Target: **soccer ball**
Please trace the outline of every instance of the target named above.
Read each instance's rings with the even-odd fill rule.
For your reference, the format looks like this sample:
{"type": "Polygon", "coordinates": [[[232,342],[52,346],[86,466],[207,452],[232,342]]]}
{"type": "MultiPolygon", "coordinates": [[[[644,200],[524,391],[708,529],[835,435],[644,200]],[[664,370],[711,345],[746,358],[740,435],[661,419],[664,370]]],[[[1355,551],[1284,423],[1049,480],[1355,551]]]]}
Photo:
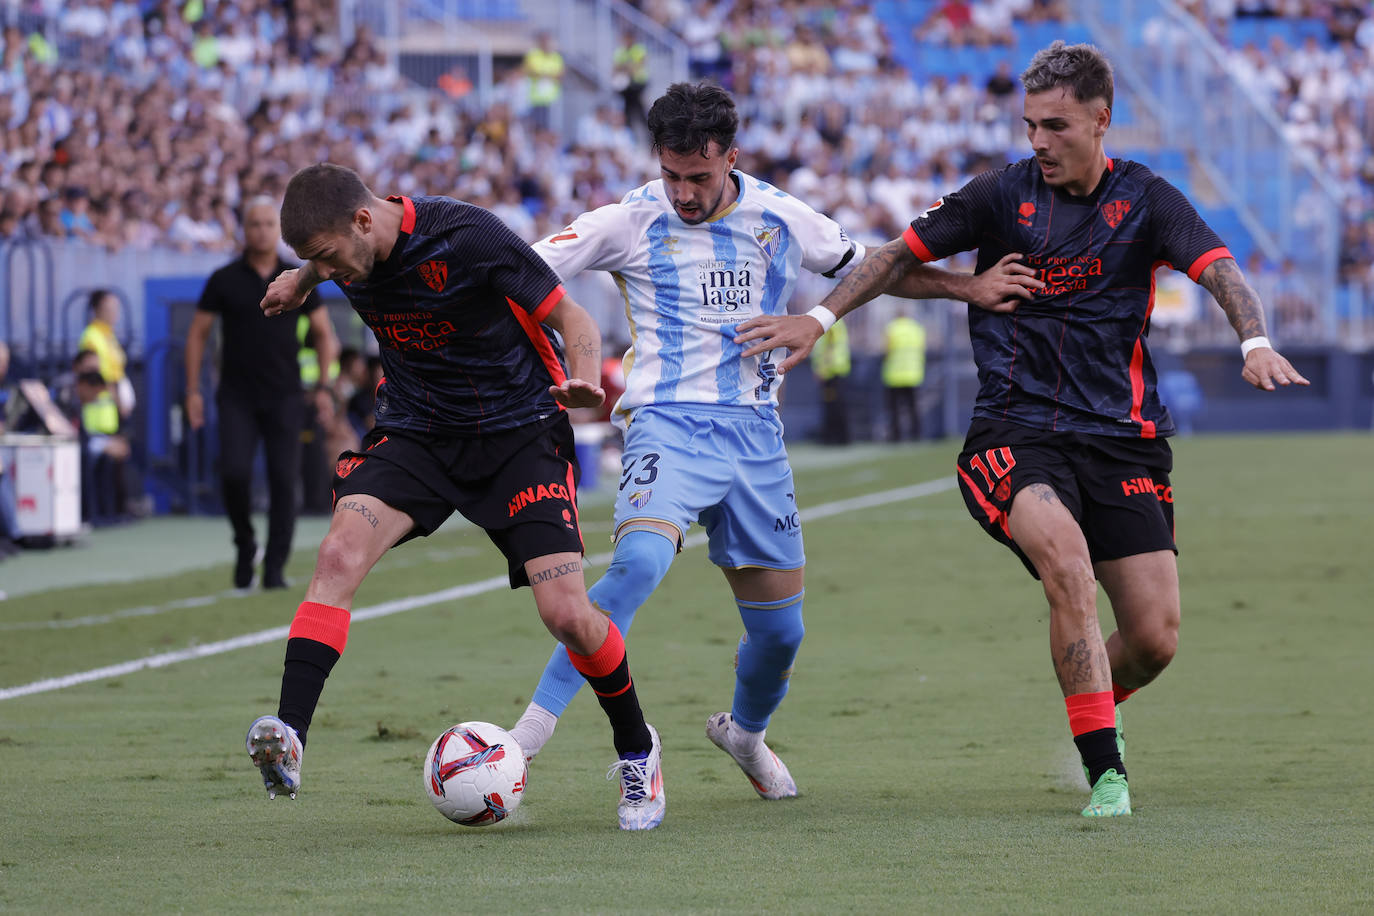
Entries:
{"type": "Polygon", "coordinates": [[[430,747],[425,760],[423,778],[426,794],[438,810],[448,819],[465,826],[485,826],[503,820],[517,808],[523,795],[527,777],[527,766],[522,750],[508,732],[493,724],[480,721],[467,721],[454,726],[439,736],[430,747]]]}

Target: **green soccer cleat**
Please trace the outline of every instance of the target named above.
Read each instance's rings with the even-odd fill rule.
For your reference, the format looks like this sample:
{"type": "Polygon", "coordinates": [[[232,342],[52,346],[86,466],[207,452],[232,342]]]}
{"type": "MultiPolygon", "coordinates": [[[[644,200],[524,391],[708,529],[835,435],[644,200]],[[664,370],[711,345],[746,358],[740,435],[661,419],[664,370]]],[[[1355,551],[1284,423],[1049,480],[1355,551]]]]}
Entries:
{"type": "Polygon", "coordinates": [[[1111,817],[1126,816],[1132,814],[1127,780],[1114,769],[1108,769],[1099,779],[1093,790],[1089,803],[1081,812],[1084,817],[1111,817]]]}

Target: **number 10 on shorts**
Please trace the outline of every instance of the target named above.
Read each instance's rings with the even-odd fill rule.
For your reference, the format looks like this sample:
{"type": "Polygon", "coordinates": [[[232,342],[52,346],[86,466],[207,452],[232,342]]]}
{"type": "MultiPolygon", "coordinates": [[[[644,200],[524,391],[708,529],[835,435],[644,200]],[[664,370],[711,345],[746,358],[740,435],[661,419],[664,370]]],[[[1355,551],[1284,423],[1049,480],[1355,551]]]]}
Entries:
{"type": "Polygon", "coordinates": [[[969,466],[981,475],[985,484],[986,491],[992,493],[995,483],[1005,477],[1016,463],[1010,447],[1000,447],[994,449],[990,449],[980,454],[975,454],[969,461],[969,466]]]}

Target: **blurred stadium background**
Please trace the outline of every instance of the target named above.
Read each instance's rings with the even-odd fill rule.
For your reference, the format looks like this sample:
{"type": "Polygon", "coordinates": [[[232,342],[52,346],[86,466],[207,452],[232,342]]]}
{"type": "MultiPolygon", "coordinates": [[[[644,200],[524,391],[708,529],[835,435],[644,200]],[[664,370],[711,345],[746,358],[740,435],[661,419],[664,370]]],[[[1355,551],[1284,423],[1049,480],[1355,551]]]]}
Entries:
{"type": "MultiPolygon", "coordinates": [[[[1097,43],[1117,66],[1117,94],[1108,155],[1141,160],[1184,190],[1226,241],[1267,303],[1272,338],[1313,382],[1311,389],[1263,399],[1241,382],[1235,336],[1209,296],[1180,275],[1162,270],[1151,339],[1168,401],[1196,431],[1370,428],[1374,387],[1374,24],[1367,3],[1320,0],[1121,0],[873,0],[767,2],[675,0],[0,0],[0,336],[12,349],[11,378],[52,379],[70,365],[92,289],[111,288],[125,305],[119,328],[139,402],[132,439],[141,480],[157,511],[197,512],[215,503],[213,421],[192,437],[181,422],[184,335],[205,278],[239,247],[237,207],[255,194],[279,195],[294,169],[325,159],[354,166],[379,193],[448,194],[488,206],[531,241],[657,174],[641,127],[627,123],[613,57],[623,41],[639,42],[646,51],[645,105],[675,79],[716,79],[734,92],[744,115],[741,166],[830,213],[866,244],[889,240],[933,200],[979,171],[1026,155],[1016,77],[1035,51],[1057,38],[1097,43]],[[532,105],[522,62],[542,38],[565,58],[561,97],[548,108],[532,105]]],[[[976,386],[961,305],[928,301],[917,310],[931,337],[922,408],[927,436],[961,435],[976,386]]],[[[880,301],[847,319],[855,354],[848,409],[856,439],[881,436],[880,332],[896,306],[880,301]]],[[[802,370],[789,377],[784,408],[793,438],[812,437],[820,419],[817,384],[802,370]]],[[[591,277],[572,287],[614,342],[627,338],[623,308],[606,278],[591,277]]],[[[374,352],[376,346],[330,283],[323,288],[343,344],[374,352]]],[[[809,309],[829,284],[803,284],[792,310],[809,309]]]]}

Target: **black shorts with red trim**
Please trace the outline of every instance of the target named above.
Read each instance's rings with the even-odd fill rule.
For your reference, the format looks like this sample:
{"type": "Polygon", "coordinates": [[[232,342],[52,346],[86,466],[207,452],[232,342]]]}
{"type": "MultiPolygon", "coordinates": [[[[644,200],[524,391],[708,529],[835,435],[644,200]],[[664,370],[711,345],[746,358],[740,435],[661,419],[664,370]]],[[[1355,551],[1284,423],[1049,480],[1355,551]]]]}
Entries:
{"type": "Polygon", "coordinates": [[[477,437],[432,436],[377,427],[368,434],[359,451],[346,451],[339,456],[333,481],[334,503],[348,495],[371,495],[413,518],[415,525],[398,543],[436,531],[455,510],[485,531],[507,559],[512,589],[529,583],[523,566],[527,561],[553,553],[583,552],[576,505],[576,482],[579,476],[572,430],[565,411],[534,424],[477,437]]]}
{"type": "Polygon", "coordinates": [[[956,466],[960,488],[970,513],[993,538],[1012,549],[1035,578],[1040,578],[1032,563],[1014,542],[1009,531],[1008,516],[1017,492],[1037,482],[1051,486],[1082,528],[1093,563],[1167,549],[1178,553],[1174,538],[1174,500],[1169,474],[1172,468],[1172,452],[1166,440],[1100,436],[1082,433],[1045,431],[1007,422],[974,418],[956,466]]]}

